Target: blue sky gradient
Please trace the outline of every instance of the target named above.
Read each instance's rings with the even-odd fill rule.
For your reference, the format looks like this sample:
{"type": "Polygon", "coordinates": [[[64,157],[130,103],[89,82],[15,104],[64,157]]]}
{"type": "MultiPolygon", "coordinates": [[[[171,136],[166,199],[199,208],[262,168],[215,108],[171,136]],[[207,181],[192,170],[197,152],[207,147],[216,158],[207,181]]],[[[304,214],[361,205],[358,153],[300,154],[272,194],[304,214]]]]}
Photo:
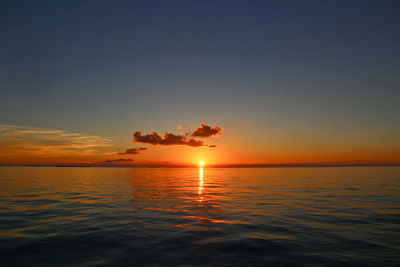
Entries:
{"type": "Polygon", "coordinates": [[[117,145],[126,146],[130,144],[132,131],[152,132],[175,131],[178,124],[192,130],[202,122],[223,127],[226,135],[234,133],[252,149],[287,143],[285,138],[304,144],[352,144],[363,147],[373,144],[377,147],[400,151],[399,135],[400,99],[400,22],[398,1],[3,1],[0,6],[0,123],[31,126],[113,137],[117,145]]]}

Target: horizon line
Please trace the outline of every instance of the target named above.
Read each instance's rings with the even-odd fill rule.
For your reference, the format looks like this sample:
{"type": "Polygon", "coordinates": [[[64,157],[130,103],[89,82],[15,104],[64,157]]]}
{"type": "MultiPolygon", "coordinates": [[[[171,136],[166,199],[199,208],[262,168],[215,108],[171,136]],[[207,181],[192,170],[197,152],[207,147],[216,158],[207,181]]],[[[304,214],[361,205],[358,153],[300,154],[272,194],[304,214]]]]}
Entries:
{"type": "MultiPolygon", "coordinates": [[[[276,168],[307,167],[400,167],[400,163],[272,163],[268,164],[262,163],[254,163],[252,164],[211,164],[200,167],[203,168],[276,168]]],[[[0,163],[0,167],[115,167],[138,168],[146,168],[144,167],[153,168],[199,168],[198,164],[185,164],[163,163],[148,163],[126,164],[98,164],[94,163],[90,164],[6,164],[0,163]]]]}

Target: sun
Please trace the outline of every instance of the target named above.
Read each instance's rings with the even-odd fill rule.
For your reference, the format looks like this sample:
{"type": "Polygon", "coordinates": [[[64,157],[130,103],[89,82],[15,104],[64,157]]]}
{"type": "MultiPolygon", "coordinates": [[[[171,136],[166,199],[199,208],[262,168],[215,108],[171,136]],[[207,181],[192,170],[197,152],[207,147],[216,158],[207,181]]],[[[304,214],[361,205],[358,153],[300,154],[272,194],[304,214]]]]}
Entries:
{"type": "Polygon", "coordinates": [[[204,161],[199,161],[198,164],[200,167],[204,166],[204,161]]]}

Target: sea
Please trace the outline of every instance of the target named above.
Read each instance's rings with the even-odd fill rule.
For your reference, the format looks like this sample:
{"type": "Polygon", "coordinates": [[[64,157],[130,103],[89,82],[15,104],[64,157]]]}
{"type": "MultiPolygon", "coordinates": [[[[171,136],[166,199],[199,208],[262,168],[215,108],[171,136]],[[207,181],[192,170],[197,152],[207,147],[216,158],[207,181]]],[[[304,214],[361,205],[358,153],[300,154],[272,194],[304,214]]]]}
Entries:
{"type": "Polygon", "coordinates": [[[96,167],[0,167],[0,266],[400,266],[400,167],[246,168],[131,168],[96,167]]]}

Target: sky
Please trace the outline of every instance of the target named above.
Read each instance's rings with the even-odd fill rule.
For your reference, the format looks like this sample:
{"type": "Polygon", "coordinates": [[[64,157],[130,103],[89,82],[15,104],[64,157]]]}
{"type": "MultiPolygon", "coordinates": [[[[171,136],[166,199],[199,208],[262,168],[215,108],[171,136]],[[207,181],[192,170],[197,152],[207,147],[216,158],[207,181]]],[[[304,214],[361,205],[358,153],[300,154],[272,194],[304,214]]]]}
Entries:
{"type": "Polygon", "coordinates": [[[394,1],[219,1],[0,1],[0,164],[119,164],[162,163],[191,164],[201,160],[209,164],[347,163],[400,163],[400,15],[400,2],[394,1]],[[203,129],[219,130],[209,135],[194,135],[203,129]],[[194,142],[202,142],[193,147],[194,142]]]}

